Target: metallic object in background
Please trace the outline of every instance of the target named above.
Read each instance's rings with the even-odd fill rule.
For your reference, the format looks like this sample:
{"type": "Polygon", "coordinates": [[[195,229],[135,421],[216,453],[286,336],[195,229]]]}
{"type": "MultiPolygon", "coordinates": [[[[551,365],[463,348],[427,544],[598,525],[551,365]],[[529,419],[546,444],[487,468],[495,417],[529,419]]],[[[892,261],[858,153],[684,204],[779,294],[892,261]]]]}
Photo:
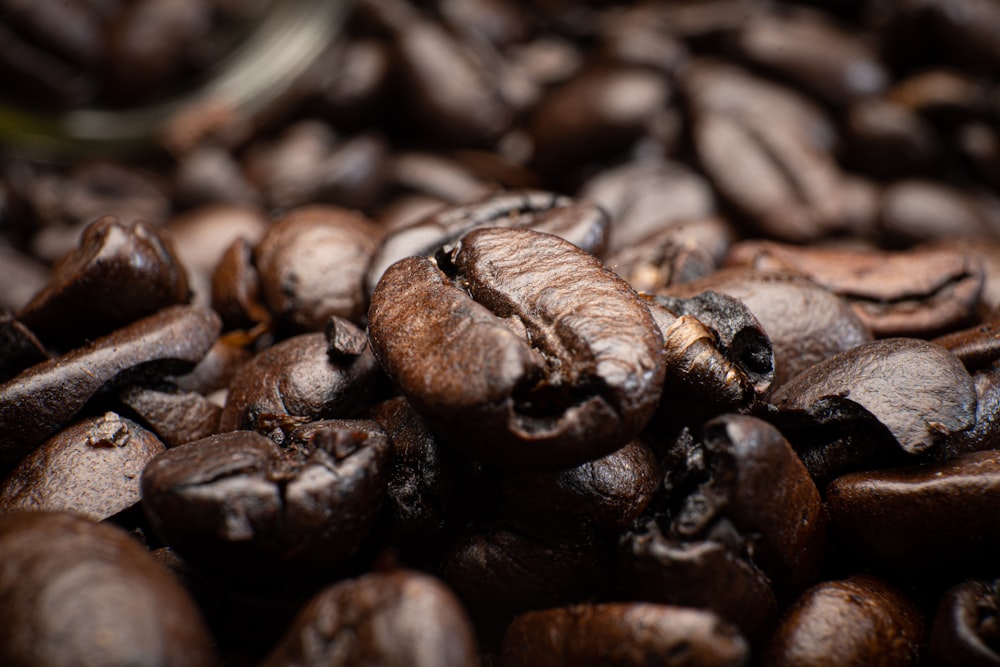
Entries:
{"type": "Polygon", "coordinates": [[[185,94],[145,106],[120,110],[89,108],[53,113],[30,112],[0,101],[0,145],[25,154],[55,159],[97,154],[119,154],[153,148],[167,127],[191,109],[224,110],[235,118],[251,120],[265,113],[287,93],[338,34],[352,2],[348,0],[275,0],[266,14],[247,38],[211,70],[204,84],[185,94]]]}

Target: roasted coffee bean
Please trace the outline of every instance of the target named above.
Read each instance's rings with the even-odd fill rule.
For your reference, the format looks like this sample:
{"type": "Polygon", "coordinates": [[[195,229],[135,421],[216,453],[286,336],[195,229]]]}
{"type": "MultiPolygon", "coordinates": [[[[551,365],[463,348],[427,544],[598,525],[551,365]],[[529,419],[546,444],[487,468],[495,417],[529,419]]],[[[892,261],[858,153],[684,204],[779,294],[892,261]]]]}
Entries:
{"type": "Polygon", "coordinates": [[[665,106],[671,92],[665,76],[643,68],[601,66],[588,69],[552,91],[535,107],[526,127],[535,146],[531,164],[541,173],[555,176],[589,161],[602,158],[624,150],[651,128],[657,113],[665,106]]]}
{"type": "Polygon", "coordinates": [[[285,579],[328,571],[353,552],[370,529],[385,494],[387,468],[391,451],[387,437],[374,422],[345,420],[328,422],[315,429],[307,448],[287,453],[262,435],[245,431],[224,433],[168,450],[150,463],[142,474],[143,507],[156,533],[185,558],[228,576],[285,579]]]}
{"type": "Polygon", "coordinates": [[[363,284],[365,270],[378,242],[378,231],[370,221],[361,214],[332,206],[309,206],[293,210],[276,222],[267,232],[254,251],[254,260],[259,276],[262,294],[270,312],[296,332],[321,331],[332,315],[359,322],[365,313],[367,302],[363,284]]]}
{"type": "Polygon", "coordinates": [[[477,475],[471,463],[432,433],[424,420],[403,397],[396,397],[378,404],[368,411],[366,416],[380,424],[389,437],[394,453],[393,464],[389,472],[385,507],[391,543],[406,548],[420,549],[426,547],[429,539],[440,538],[460,526],[469,511],[463,504],[464,497],[476,482],[477,475]]]}
{"type": "Polygon", "coordinates": [[[387,175],[387,148],[383,139],[373,134],[356,136],[345,140],[337,137],[327,125],[317,120],[305,120],[292,125],[279,138],[251,146],[246,159],[246,174],[271,206],[282,209],[323,202],[354,208],[370,206],[380,193],[387,175]]]}
{"type": "Polygon", "coordinates": [[[361,664],[384,665],[388,667],[473,667],[479,664],[474,636],[465,613],[453,594],[439,581],[427,575],[409,571],[397,571],[388,573],[372,573],[355,579],[343,581],[320,592],[304,607],[281,641],[261,665],[265,667],[344,667],[361,664]]]}
{"type": "Polygon", "coordinates": [[[766,639],[778,616],[778,605],[768,578],[759,568],[720,542],[708,540],[696,541],[680,541],[668,537],[653,520],[625,532],[619,547],[618,584],[626,598],[708,610],[738,627],[741,633],[756,645],[766,639]]]}
{"type": "MultiPolygon", "coordinates": [[[[176,200],[180,205],[195,207],[192,213],[194,218],[200,217],[199,207],[228,209],[232,207],[244,207],[251,208],[261,202],[262,196],[249,182],[242,171],[242,166],[232,154],[222,146],[210,145],[197,147],[177,155],[178,163],[173,179],[176,200]]],[[[187,258],[178,246],[185,263],[191,268],[187,258]]],[[[212,234],[213,239],[220,238],[212,234]]]]}
{"type": "Polygon", "coordinates": [[[821,583],[802,594],[785,614],[764,655],[764,664],[779,666],[819,666],[878,664],[889,667],[917,665],[925,632],[924,621],[918,607],[902,592],[871,575],[858,575],[846,579],[821,583]]]}
{"type": "Polygon", "coordinates": [[[467,233],[447,256],[440,256],[441,268],[430,259],[408,258],[389,267],[374,292],[369,313],[370,344],[382,367],[431,426],[452,444],[474,457],[512,468],[552,469],[576,465],[614,451],[640,432],[656,408],[663,379],[662,339],[647,309],[629,287],[590,254],[557,237],[528,230],[486,229],[467,233]]]}
{"type": "Polygon", "coordinates": [[[239,329],[252,329],[261,324],[269,324],[272,316],[264,302],[259,274],[253,262],[253,247],[246,239],[239,238],[232,243],[220,258],[213,272],[211,282],[211,306],[219,313],[226,330],[239,329]]]}
{"type": "Polygon", "coordinates": [[[432,256],[439,248],[451,245],[471,230],[489,227],[526,228],[559,236],[593,254],[601,255],[606,245],[609,222],[607,214],[590,202],[578,201],[552,193],[531,190],[507,192],[482,198],[466,205],[443,208],[412,224],[396,229],[387,236],[373,256],[367,273],[366,282],[370,294],[386,270],[397,261],[412,256],[432,256]]]}
{"type": "Polygon", "coordinates": [[[63,429],[22,460],[0,485],[0,511],[7,512],[26,510],[70,511],[98,521],[106,519],[137,504],[140,499],[139,477],[148,462],[165,450],[164,444],[151,433],[135,423],[109,411],[103,416],[85,419],[63,429]]]}
{"type": "Polygon", "coordinates": [[[169,381],[182,392],[193,392],[208,396],[218,391],[227,389],[237,369],[252,357],[252,352],[246,348],[247,340],[243,334],[238,332],[221,336],[192,370],[181,375],[172,376],[169,381]]]}
{"type": "Polygon", "coordinates": [[[959,358],[970,371],[991,366],[996,361],[1000,358],[1000,319],[993,319],[972,327],[949,333],[934,339],[933,342],[949,350],[959,358]]]}
{"type": "MultiPolygon", "coordinates": [[[[601,172],[584,183],[579,192],[580,197],[596,202],[607,211],[612,223],[608,243],[608,253],[612,254],[636,247],[639,242],[685,221],[705,218],[715,213],[715,198],[708,183],[694,171],[679,163],[655,161],[651,163],[625,164],[601,172]]],[[[731,232],[722,232],[724,238],[731,232]]]]}
{"type": "Polygon", "coordinates": [[[624,248],[608,255],[606,263],[610,266],[638,292],[654,293],[672,285],[692,282],[713,273],[718,267],[728,248],[731,231],[721,220],[714,218],[704,218],[675,224],[644,239],[640,244],[624,248]]]}
{"type": "Polygon", "coordinates": [[[404,1],[363,2],[364,10],[389,37],[394,71],[398,74],[406,118],[424,132],[446,143],[466,145],[490,145],[512,122],[511,110],[497,92],[495,75],[487,69],[469,45],[455,38],[441,26],[425,18],[419,10],[404,1]]]}
{"type": "Polygon", "coordinates": [[[213,645],[197,607],[177,580],[124,531],[67,513],[41,512],[17,512],[0,515],[0,551],[5,555],[0,573],[0,619],[7,630],[0,642],[0,661],[7,665],[31,665],[42,667],[72,664],[94,666],[156,665],[184,667],[209,666],[216,663],[213,645]]]}
{"type": "Polygon", "coordinates": [[[505,635],[500,662],[504,667],[550,666],[553,662],[585,666],[612,665],[618,667],[635,667],[654,664],[669,667],[694,664],[713,667],[746,665],[749,657],[747,642],[732,627],[711,613],[700,610],[641,603],[580,605],[543,611],[529,612],[515,619],[505,635]]]}
{"type": "Polygon", "coordinates": [[[50,357],[41,342],[20,322],[10,312],[0,309],[0,383],[5,382],[31,366],[46,360],[50,357]]]}
{"type": "Polygon", "coordinates": [[[71,349],[168,306],[187,302],[190,297],[185,269],[180,263],[170,242],[160,231],[142,222],[124,224],[112,216],[104,216],[88,226],[78,248],[57,265],[47,286],[18,312],[18,318],[47,344],[64,349],[71,349]]]}
{"type": "Polygon", "coordinates": [[[498,644],[506,627],[515,616],[525,611],[579,602],[606,591],[609,584],[609,557],[592,532],[584,529],[571,536],[537,538],[499,525],[487,525],[468,532],[453,542],[441,565],[441,576],[462,601],[475,624],[480,642],[487,646],[498,644]]]}
{"type": "Polygon", "coordinates": [[[888,85],[889,75],[874,52],[861,36],[843,29],[829,20],[818,19],[814,14],[784,15],[775,14],[758,17],[748,23],[737,37],[737,48],[741,56],[753,64],[771,71],[812,91],[832,105],[845,105],[857,99],[878,94],[888,85]]]}
{"type": "Polygon", "coordinates": [[[957,358],[942,347],[922,340],[898,338],[879,340],[864,344],[819,363],[801,373],[774,392],[771,400],[779,412],[778,422],[815,478],[825,482],[844,472],[901,460],[903,452],[914,456],[938,446],[950,436],[970,428],[975,424],[976,392],[972,379],[957,358]]]}
{"type": "Polygon", "coordinates": [[[930,664],[976,667],[994,667],[1000,664],[1000,630],[997,626],[997,619],[1000,614],[1000,594],[997,587],[997,581],[990,582],[973,580],[958,584],[949,589],[939,602],[929,634],[927,657],[930,664]]]}
{"type": "Polygon", "coordinates": [[[119,399],[170,448],[209,436],[217,432],[223,408],[199,393],[178,391],[175,387],[151,387],[139,385],[131,385],[118,392],[119,399]]]}
{"type": "Polygon", "coordinates": [[[379,369],[371,352],[364,343],[364,333],[345,319],[333,318],[334,325],[325,333],[309,333],[290,338],[262,351],[238,370],[233,377],[219,426],[221,432],[246,429],[261,432],[281,443],[291,428],[316,419],[350,417],[361,409],[373,391],[379,369]]]}
{"type": "Polygon", "coordinates": [[[218,336],[220,324],[217,316],[209,310],[191,306],[173,306],[132,324],[69,353],[31,367],[0,387],[0,426],[6,435],[0,446],[0,468],[5,468],[21,459],[45,439],[67,424],[92,397],[103,389],[145,379],[154,379],[191,369],[206,353],[218,336]]]}
{"type": "Polygon", "coordinates": [[[947,572],[968,573],[977,568],[992,568],[1000,543],[995,513],[989,509],[995,505],[998,486],[995,481],[1000,473],[1000,454],[993,450],[970,453],[940,464],[916,467],[852,473],[838,478],[829,485],[826,492],[830,517],[833,525],[848,547],[884,568],[928,571],[935,568],[947,568],[947,572]]]}
{"type": "Polygon", "coordinates": [[[625,528],[640,516],[652,499],[661,477],[654,452],[648,445],[637,439],[622,448],[602,458],[568,469],[552,473],[509,473],[503,476],[499,485],[499,513],[508,522],[523,531],[538,535],[557,535],[567,528],[575,531],[582,517],[600,529],[615,531],[625,528]]]}
{"type": "Polygon", "coordinates": [[[774,376],[772,388],[777,388],[805,369],[838,353],[846,351],[872,339],[867,327],[845,301],[809,280],[793,274],[731,268],[719,271],[686,285],[675,285],[662,292],[681,297],[689,297],[706,290],[727,294],[742,301],[758,320],[766,333],[774,354],[774,376]]]}
{"type": "Polygon", "coordinates": [[[1000,209],[1000,205],[994,198],[991,203],[985,198],[927,181],[903,181],[888,188],[882,197],[879,219],[880,232],[889,244],[912,245],[920,242],[941,239],[995,237],[1000,230],[1000,212],[992,213],[989,208],[1000,209]]]}
{"type": "Polygon", "coordinates": [[[224,253],[236,239],[241,238],[251,245],[256,244],[266,231],[269,221],[262,211],[257,206],[219,203],[204,205],[171,218],[164,229],[171,240],[177,256],[187,271],[188,282],[194,293],[194,303],[208,305],[211,299],[211,276],[224,253]]]}
{"type": "Polygon", "coordinates": [[[969,323],[974,315],[983,284],[983,269],[971,254],[933,247],[894,252],[829,248],[806,248],[765,241],[745,241],[732,247],[726,261],[732,266],[749,266],[758,270],[791,272],[804,275],[849,301],[861,319],[869,326],[876,337],[905,336],[929,336],[969,323]]]}
{"type": "Polygon", "coordinates": [[[844,137],[843,158],[849,166],[873,177],[883,179],[901,178],[927,174],[940,150],[933,128],[913,110],[887,100],[878,98],[860,101],[852,106],[847,116],[844,137]]]}

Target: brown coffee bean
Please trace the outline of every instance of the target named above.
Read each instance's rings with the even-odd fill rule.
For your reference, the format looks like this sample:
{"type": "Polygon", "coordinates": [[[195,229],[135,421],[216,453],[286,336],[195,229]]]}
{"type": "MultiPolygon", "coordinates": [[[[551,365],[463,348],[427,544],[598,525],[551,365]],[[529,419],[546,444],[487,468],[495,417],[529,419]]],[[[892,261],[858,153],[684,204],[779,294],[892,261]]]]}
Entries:
{"type": "Polygon", "coordinates": [[[209,436],[217,432],[223,408],[199,393],[178,391],[175,387],[151,387],[139,385],[131,385],[118,392],[119,399],[170,448],[209,436]]]}
{"type": "Polygon", "coordinates": [[[996,449],[1000,441],[1000,367],[992,365],[972,373],[977,397],[975,423],[971,428],[951,434],[937,447],[931,449],[922,457],[928,460],[940,462],[949,460],[967,452],[996,449]]]}
{"type": "Polygon", "coordinates": [[[930,664],[975,667],[992,667],[1000,664],[1000,630],[997,626],[997,619],[1000,614],[1000,593],[995,582],[973,580],[958,584],[949,589],[939,602],[929,635],[927,654],[930,664]]]}
{"type": "Polygon", "coordinates": [[[975,424],[976,394],[972,379],[957,358],[942,347],[922,340],[898,338],[879,340],[864,344],[812,366],[775,391],[771,400],[780,412],[778,422],[816,479],[826,481],[841,473],[901,459],[902,453],[919,454],[938,446],[953,434],[969,429],[975,424]]]}
{"type": "Polygon", "coordinates": [[[929,181],[903,181],[888,188],[882,196],[879,218],[879,225],[882,236],[890,243],[898,245],[911,245],[922,242],[943,239],[995,237],[1000,230],[1000,213],[991,214],[989,207],[1000,208],[995,199],[990,203],[983,198],[929,181]]]}
{"type": "Polygon", "coordinates": [[[137,504],[140,499],[139,477],[146,464],[165,449],[164,444],[151,433],[135,423],[109,411],[104,416],[85,419],[63,429],[23,459],[0,485],[0,509],[4,512],[27,510],[70,511],[98,521],[104,520],[137,504]]]}
{"type": "Polygon", "coordinates": [[[13,464],[62,427],[100,390],[132,381],[161,378],[166,375],[189,370],[204,356],[218,336],[220,325],[218,317],[210,310],[189,306],[174,306],[131,324],[86,346],[32,367],[0,386],[0,427],[6,435],[0,446],[0,468],[13,464]]]}
{"type": "Polygon", "coordinates": [[[843,156],[847,165],[866,174],[882,179],[894,179],[927,174],[940,153],[939,140],[935,135],[933,128],[912,109],[885,99],[875,98],[860,101],[851,106],[845,122],[843,156]]]}
{"type": "Polygon", "coordinates": [[[749,266],[758,270],[799,273],[848,300],[876,337],[905,336],[919,337],[944,332],[970,322],[977,308],[983,282],[982,267],[971,254],[933,247],[894,252],[830,248],[807,248],[766,241],[744,241],[733,246],[726,261],[731,266],[749,266]]]}
{"type": "Polygon", "coordinates": [[[239,329],[252,329],[259,325],[271,322],[271,315],[264,302],[259,274],[253,262],[253,247],[246,239],[238,238],[228,248],[220,258],[213,272],[211,282],[211,304],[221,318],[226,330],[239,329]]]}
{"type": "Polygon", "coordinates": [[[556,235],[595,255],[601,254],[606,246],[609,222],[607,214],[591,202],[575,200],[549,192],[522,190],[489,195],[465,205],[447,207],[436,211],[412,224],[400,227],[389,233],[373,256],[367,273],[366,282],[369,293],[373,292],[380,278],[391,265],[401,259],[413,256],[431,256],[440,248],[454,244],[460,237],[475,229],[490,227],[511,228],[525,228],[556,235]]]}
{"type": "Polygon", "coordinates": [[[650,163],[631,163],[604,170],[584,183],[579,192],[581,198],[595,201],[608,212],[611,222],[607,253],[612,254],[635,248],[644,240],[687,220],[703,219],[714,214],[716,209],[715,198],[706,179],[680,163],[655,161],[650,163]]]}
{"type": "Polygon", "coordinates": [[[694,664],[715,667],[745,665],[749,657],[749,650],[745,640],[729,625],[710,612],[679,607],[640,603],[609,603],[577,606],[526,613],[514,620],[504,637],[500,663],[504,667],[524,667],[550,665],[555,662],[584,666],[613,665],[617,667],[635,667],[654,664],[669,667],[694,664]]]}
{"type": "Polygon", "coordinates": [[[216,664],[212,641],[195,604],[177,580],[124,531],[67,513],[39,512],[16,512],[0,515],[0,550],[4,555],[4,567],[0,569],[0,621],[7,630],[0,642],[0,663],[52,667],[59,665],[150,665],[204,667],[216,664]]]}
{"type": "Polygon", "coordinates": [[[387,437],[374,422],[347,420],[318,423],[301,451],[286,453],[270,440],[253,432],[241,431],[220,434],[168,450],[149,463],[142,475],[143,507],[156,533],[188,560],[230,577],[288,580],[329,570],[356,550],[373,523],[384,496],[390,447],[387,437]]]}
{"type": "Polygon", "coordinates": [[[313,333],[300,335],[281,342],[259,353],[236,372],[232,379],[219,426],[221,432],[237,430],[257,430],[282,443],[292,427],[317,419],[350,417],[361,409],[374,390],[378,368],[372,353],[364,344],[364,333],[348,321],[336,318],[329,334],[313,333]],[[337,330],[347,331],[347,337],[360,338],[361,344],[344,349],[336,349],[337,330]]]}
{"type": "Polygon", "coordinates": [[[41,342],[20,322],[8,311],[0,309],[0,383],[5,382],[31,366],[46,360],[50,357],[41,342]]]}
{"type": "Polygon", "coordinates": [[[761,324],[772,346],[774,357],[774,376],[772,391],[812,365],[871,340],[870,331],[848,304],[828,290],[803,277],[791,274],[728,267],[689,284],[672,286],[664,292],[681,297],[689,297],[706,290],[727,294],[742,301],[761,324]]]}
{"type": "Polygon", "coordinates": [[[267,232],[254,251],[254,260],[259,276],[262,294],[271,314],[296,332],[321,331],[332,315],[360,323],[366,309],[367,300],[363,282],[369,260],[377,245],[379,236],[377,228],[364,215],[333,206],[309,206],[293,210],[277,221],[267,232]]]}
{"type": "Polygon", "coordinates": [[[396,667],[473,667],[479,664],[474,636],[465,613],[453,594],[439,581],[427,575],[414,572],[398,571],[389,573],[373,573],[351,580],[346,580],[321,591],[302,609],[284,637],[262,664],[262,667],[345,667],[349,665],[374,664],[396,667]]]}
{"type": "Polygon", "coordinates": [[[996,515],[990,508],[995,507],[1000,471],[1000,455],[995,451],[982,451],[963,455],[944,463],[919,467],[853,473],[837,478],[828,487],[826,493],[831,521],[846,545],[881,566],[894,569],[929,571],[939,568],[950,573],[964,573],[983,567],[991,568],[1000,547],[996,515]]]}
{"type": "Polygon", "coordinates": [[[388,269],[373,294],[368,321],[372,348],[385,371],[434,429],[456,447],[477,458],[505,466],[532,469],[567,467],[598,458],[625,444],[645,426],[656,407],[663,378],[662,339],[647,309],[627,284],[587,252],[555,236],[520,229],[483,229],[466,234],[447,257],[441,257],[441,269],[429,259],[406,258],[388,269]]]}
{"type": "Polygon", "coordinates": [[[185,269],[180,263],[170,241],[160,231],[145,223],[124,224],[112,216],[104,216],[87,227],[78,248],[56,266],[47,286],[18,312],[18,318],[46,343],[62,349],[73,349],[85,341],[108,333],[168,306],[187,302],[190,297],[185,269]]]}
{"type": "Polygon", "coordinates": [[[880,664],[889,667],[917,665],[924,634],[924,621],[919,610],[905,594],[877,578],[867,575],[858,575],[843,580],[823,582],[803,593],[785,614],[764,655],[764,661],[767,665],[814,667],[842,665],[880,664]]]}

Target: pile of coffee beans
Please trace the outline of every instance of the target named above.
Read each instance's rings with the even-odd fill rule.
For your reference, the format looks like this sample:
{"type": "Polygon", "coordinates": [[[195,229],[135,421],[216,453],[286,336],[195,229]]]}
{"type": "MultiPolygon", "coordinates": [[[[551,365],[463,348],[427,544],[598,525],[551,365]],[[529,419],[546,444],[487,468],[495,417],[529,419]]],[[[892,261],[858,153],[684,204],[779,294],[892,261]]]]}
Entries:
{"type": "MultiPolygon", "coordinates": [[[[544,0],[360,0],[341,35],[280,106],[253,118],[206,109],[185,113],[146,154],[30,157],[7,150],[0,157],[0,665],[226,665],[230,666],[409,665],[1000,665],[1000,4],[989,0],[726,0],[639,2],[544,0]]],[[[17,89],[76,95],[62,75],[95,90],[143,92],[166,72],[184,78],[177,58],[205,52],[208,30],[241,3],[217,1],[24,3],[0,0],[0,72],[17,72],[17,89]]]]}

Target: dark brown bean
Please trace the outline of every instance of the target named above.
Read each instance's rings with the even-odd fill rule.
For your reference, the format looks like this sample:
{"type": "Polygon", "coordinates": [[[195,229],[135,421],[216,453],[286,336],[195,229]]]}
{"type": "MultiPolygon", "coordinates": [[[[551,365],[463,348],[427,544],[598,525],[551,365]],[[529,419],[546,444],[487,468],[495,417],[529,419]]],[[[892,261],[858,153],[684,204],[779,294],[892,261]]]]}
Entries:
{"type": "Polygon", "coordinates": [[[695,664],[707,667],[734,667],[747,664],[749,651],[745,640],[729,625],[710,612],[699,610],[644,603],[610,603],[577,606],[527,613],[515,619],[505,634],[500,663],[504,667],[539,667],[557,663],[590,666],[636,667],[655,664],[670,667],[695,664]]]}
{"type": "Polygon", "coordinates": [[[28,510],[70,511],[100,522],[135,505],[140,501],[140,474],[148,462],[165,450],[164,444],[151,433],[135,423],[110,411],[103,416],[85,419],[63,429],[22,460],[0,485],[0,512],[28,510]]]}
{"type": "Polygon", "coordinates": [[[119,399],[170,448],[209,436],[217,432],[222,411],[222,407],[197,392],[182,392],[171,386],[151,387],[139,385],[131,385],[118,392],[119,399]]]}
{"type": "Polygon", "coordinates": [[[952,573],[972,572],[975,568],[992,568],[1000,546],[1000,530],[994,510],[1000,485],[1000,454],[996,450],[970,453],[940,464],[916,467],[853,473],[837,478],[828,487],[826,493],[831,522],[850,548],[865,555],[870,561],[894,569],[929,571],[938,567],[952,573]]]}
{"type": "Polygon", "coordinates": [[[0,550],[4,555],[4,567],[0,569],[0,621],[7,630],[0,642],[0,662],[7,665],[29,665],[47,667],[69,664],[95,666],[154,665],[184,667],[207,667],[216,663],[212,642],[197,607],[177,580],[124,531],[67,513],[39,512],[18,512],[0,515],[0,550]]]}
{"type": "Polygon", "coordinates": [[[108,333],[168,306],[187,302],[190,297],[185,269],[180,263],[170,241],[160,231],[145,223],[124,224],[112,216],[104,216],[87,227],[78,248],[56,266],[47,286],[18,312],[18,318],[46,343],[62,349],[73,349],[85,341],[108,333]]]}
{"type": "Polygon", "coordinates": [[[239,369],[233,377],[219,426],[220,431],[255,430],[269,435],[277,441],[282,442],[291,428],[316,419],[350,417],[361,409],[373,391],[378,369],[372,353],[363,343],[364,333],[345,320],[335,319],[336,324],[328,334],[318,333],[303,334],[283,341],[261,352],[239,369]],[[362,339],[362,345],[346,349],[331,347],[337,340],[336,330],[346,330],[349,334],[362,339]]]}
{"type": "Polygon", "coordinates": [[[88,345],[51,360],[35,365],[0,387],[0,427],[6,435],[0,446],[0,468],[13,464],[62,427],[101,389],[145,378],[154,378],[191,369],[207,352],[218,336],[220,325],[218,317],[211,310],[190,306],[174,306],[123,328],[88,345]]]}
{"type": "Polygon", "coordinates": [[[1000,664],[1000,629],[997,625],[997,620],[1000,615],[1000,594],[996,581],[991,582],[974,580],[958,584],[949,589],[940,600],[930,631],[927,654],[929,664],[945,666],[949,665],[971,667],[994,667],[1000,664]]]}
{"type": "Polygon", "coordinates": [[[975,423],[976,395],[972,379],[957,358],[942,347],[922,340],[898,338],[869,342],[816,364],[789,381],[773,394],[772,401],[780,412],[779,423],[815,478],[826,481],[840,473],[900,459],[902,453],[919,454],[939,445],[953,434],[969,429],[975,423]]]}
{"type": "Polygon", "coordinates": [[[625,444],[643,428],[655,409],[663,378],[662,339],[647,309],[628,286],[591,255],[557,237],[528,230],[484,229],[467,234],[444,261],[450,276],[428,259],[405,259],[391,266],[376,288],[369,312],[371,345],[383,368],[432,427],[457,447],[475,457],[506,466],[534,469],[568,467],[602,456],[625,444]]]}
{"type": "Polygon", "coordinates": [[[143,507],[156,533],[188,560],[230,577],[258,579],[287,580],[327,571],[355,551],[373,523],[384,496],[390,447],[387,437],[374,422],[345,420],[318,425],[302,452],[286,454],[270,440],[253,432],[241,431],[220,434],[168,450],[149,463],[142,475],[143,507]]]}
{"type": "Polygon", "coordinates": [[[318,593],[299,614],[281,641],[261,665],[265,667],[342,667],[365,664],[393,667],[474,667],[479,664],[474,636],[465,613],[453,594],[439,581],[427,575],[414,572],[399,571],[388,573],[372,573],[356,579],[343,581],[318,593]]]}
{"type": "Polygon", "coordinates": [[[976,311],[983,283],[983,271],[980,263],[969,253],[932,247],[893,252],[830,248],[807,248],[766,241],[744,241],[733,246],[726,261],[732,266],[749,266],[758,270],[791,272],[804,275],[849,301],[861,319],[869,326],[876,337],[905,336],[919,337],[944,332],[970,322],[976,311]]]}
{"type": "Polygon", "coordinates": [[[5,382],[31,366],[46,360],[50,357],[41,342],[20,322],[10,312],[0,309],[0,383],[5,382]]]}
{"type": "Polygon", "coordinates": [[[823,582],[803,593],[785,614],[764,655],[764,662],[775,667],[821,667],[843,665],[879,664],[888,667],[917,665],[924,634],[924,621],[919,610],[905,594],[886,583],[869,575],[858,575],[843,580],[823,582]]]}

